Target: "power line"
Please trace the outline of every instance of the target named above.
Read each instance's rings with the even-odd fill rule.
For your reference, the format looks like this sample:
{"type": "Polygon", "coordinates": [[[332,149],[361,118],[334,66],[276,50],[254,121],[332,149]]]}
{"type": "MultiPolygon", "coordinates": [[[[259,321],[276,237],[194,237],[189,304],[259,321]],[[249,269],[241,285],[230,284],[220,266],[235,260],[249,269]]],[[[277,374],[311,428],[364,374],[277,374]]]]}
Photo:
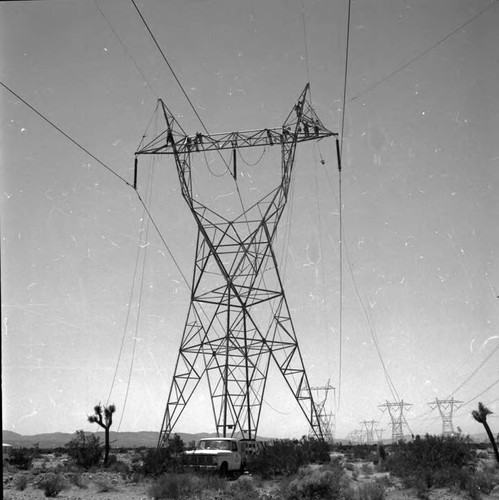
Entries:
{"type": "Polygon", "coordinates": [[[343,222],[342,199],[342,181],[341,168],[344,134],[344,128],[346,109],[347,79],[348,73],[349,49],[351,14],[351,0],[349,0],[348,6],[347,25],[347,34],[345,58],[344,80],[343,91],[343,104],[341,124],[341,136],[339,148],[336,142],[338,158],[338,178],[339,200],[339,287],[340,291],[339,302],[339,356],[338,379],[338,388],[337,411],[339,411],[341,400],[342,367],[343,319],[343,222]]]}
{"type": "Polygon", "coordinates": [[[153,217],[139,193],[137,190],[136,192],[139,200],[143,206],[148,216],[156,230],[165,247],[177,268],[183,279],[187,285],[190,291],[192,290],[190,284],[185,275],[182,271],[178,263],[166,242],[153,217]]]}
{"type": "MultiPolygon", "coordinates": [[[[65,132],[58,126],[16,93],[4,83],[0,81],[0,84],[7,90],[41,118],[88,155],[109,171],[128,186],[133,189],[133,186],[124,178],[117,173],[83,146],[65,132]]],[[[191,289],[190,285],[164,238],[160,230],[138,191],[134,189],[134,191],[143,206],[155,228],[160,238],[182,277],[190,289],[191,289]]]]}
{"type": "MultiPolygon", "coordinates": [[[[139,328],[140,316],[142,304],[142,300],[144,280],[145,270],[145,265],[147,253],[147,246],[144,250],[142,262],[142,273],[139,290],[138,305],[135,324],[135,330],[133,340],[134,340],[133,344],[132,355],[129,370],[127,383],[123,407],[120,420],[118,426],[118,432],[119,432],[125,412],[127,402],[130,388],[131,384],[131,380],[133,369],[135,357],[136,348],[137,344],[137,336],[139,328]]],[[[149,230],[149,224],[147,224],[146,229],[145,241],[147,242],[148,238],[149,230]]],[[[150,191],[150,197],[152,194],[152,185],[150,191]]]]}
{"type": "MultiPolygon", "coordinates": [[[[166,64],[170,70],[191,108],[207,135],[210,135],[208,130],[202,119],[188,95],[180,80],[166,56],[144,17],[136,4],[135,0],[131,0],[139,16],[151,37],[166,64]]],[[[246,211],[240,190],[234,173],[235,185],[239,200],[243,211],[243,215],[249,228],[249,223],[246,217],[246,211]]],[[[230,171],[229,167],[226,161],[223,157],[220,151],[218,152],[227,170],[230,171]]]]}
{"type": "Polygon", "coordinates": [[[196,116],[201,124],[205,132],[209,135],[209,133],[203,121],[179,79],[176,73],[166,57],[166,56],[153,33],[144,17],[136,4],[135,0],[131,0],[138,14],[156,46],[162,57],[164,61],[167,65],[184,95],[193,111],[196,116]]]}
{"type": "Polygon", "coordinates": [[[477,395],[470,400],[463,404],[462,407],[463,407],[469,404],[477,399],[489,390],[494,386],[499,383],[499,378],[498,378],[491,384],[477,395]]]}
{"type": "Polygon", "coordinates": [[[301,0],[302,12],[302,23],[304,39],[305,53],[305,58],[306,68],[308,81],[310,84],[310,73],[309,68],[308,51],[307,34],[306,30],[305,13],[305,9],[304,0],[301,0]]]}
{"type": "Polygon", "coordinates": [[[135,67],[137,71],[141,76],[146,83],[148,87],[154,95],[158,98],[159,97],[146,77],[127,48],[125,44],[117,33],[108,19],[98,4],[98,0],[94,0],[94,4],[101,15],[108,25],[114,35],[122,47],[124,51],[135,67]]]}
{"type": "Polygon", "coordinates": [[[57,125],[25,100],[4,83],[0,81],[0,85],[1,85],[9,92],[22,102],[37,115],[54,128],[60,133],[64,136],[76,146],[96,161],[102,166],[123,182],[128,186],[133,187],[125,178],[120,175],[98,158],[94,155],[87,149],[65,132],[57,125]]]}
{"type": "Polygon", "coordinates": [[[483,10],[453,30],[444,37],[431,46],[396,69],[384,77],[368,87],[350,99],[351,102],[366,94],[393,77],[397,74],[402,71],[415,62],[423,57],[443,43],[451,37],[491,9],[499,0],[495,0],[483,10]]]}
{"type": "Polygon", "coordinates": [[[350,36],[351,14],[351,0],[349,0],[348,4],[347,25],[347,38],[346,42],[345,63],[344,73],[343,96],[343,104],[341,124],[341,133],[340,154],[342,157],[343,148],[344,128],[346,109],[347,82],[348,72],[349,52],[350,36]]]}
{"type": "Polygon", "coordinates": [[[499,349],[499,343],[489,354],[485,359],[468,377],[450,394],[449,398],[452,396],[468,382],[485,364],[499,349]]]}

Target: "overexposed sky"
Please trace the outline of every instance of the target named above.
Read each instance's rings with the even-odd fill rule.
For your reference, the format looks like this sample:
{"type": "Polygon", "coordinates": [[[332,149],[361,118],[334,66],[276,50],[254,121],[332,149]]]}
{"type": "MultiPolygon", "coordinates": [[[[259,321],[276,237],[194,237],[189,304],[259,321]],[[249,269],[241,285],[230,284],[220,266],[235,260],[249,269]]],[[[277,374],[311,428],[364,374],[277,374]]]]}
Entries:
{"type": "MultiPolygon", "coordinates": [[[[389,419],[377,406],[393,399],[375,343],[400,398],[413,405],[406,417],[413,433],[440,432],[441,420],[426,403],[451,396],[466,403],[453,421],[469,434],[478,430],[469,413],[479,400],[498,413],[499,289],[499,194],[499,103],[497,85],[499,78],[499,6],[487,0],[395,1],[352,1],[342,180],[344,246],[341,381],[340,377],[338,177],[333,140],[298,148],[291,197],[276,241],[287,297],[311,385],[335,385],[337,434],[340,438],[373,418],[389,433],[389,419]]],[[[91,429],[85,416],[99,400],[115,402],[120,430],[159,430],[189,302],[189,290],[171,256],[145,214],[134,191],[34,113],[4,88],[0,88],[1,167],[3,427],[24,434],[91,429]]],[[[329,130],[341,130],[348,2],[324,0],[146,0],[137,3],[208,129],[211,133],[280,126],[309,79],[316,112],[329,130]]],[[[129,182],[133,180],[133,156],[161,96],[185,128],[190,134],[202,129],[173,76],[154,45],[130,1],[45,1],[0,3],[2,55],[1,81],[129,182]]],[[[150,210],[181,271],[191,278],[196,229],[181,197],[172,160],[163,158],[156,165],[150,210]]],[[[261,436],[302,436],[308,429],[276,370],[271,370],[260,425],[261,436]]],[[[213,431],[208,391],[200,386],[178,426],[178,432],[213,431]]],[[[241,174],[255,175],[255,188],[264,193],[273,187],[259,169],[240,162],[241,174]]],[[[216,180],[205,193],[209,201],[225,195],[216,180]]],[[[258,159],[255,152],[241,152],[249,165],[258,159]]]]}

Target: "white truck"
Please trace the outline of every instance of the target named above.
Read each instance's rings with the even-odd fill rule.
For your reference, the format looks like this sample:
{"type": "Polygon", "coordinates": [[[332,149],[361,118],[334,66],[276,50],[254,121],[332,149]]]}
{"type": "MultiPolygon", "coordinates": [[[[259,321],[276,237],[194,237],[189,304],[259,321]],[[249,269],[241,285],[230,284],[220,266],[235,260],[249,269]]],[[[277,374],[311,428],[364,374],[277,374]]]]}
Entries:
{"type": "Polygon", "coordinates": [[[247,456],[257,451],[258,443],[254,441],[244,440],[238,440],[234,438],[226,438],[219,437],[215,438],[207,438],[201,439],[196,449],[184,452],[184,461],[186,466],[194,470],[218,472],[220,475],[225,476],[229,474],[242,473],[245,465],[247,456]]]}

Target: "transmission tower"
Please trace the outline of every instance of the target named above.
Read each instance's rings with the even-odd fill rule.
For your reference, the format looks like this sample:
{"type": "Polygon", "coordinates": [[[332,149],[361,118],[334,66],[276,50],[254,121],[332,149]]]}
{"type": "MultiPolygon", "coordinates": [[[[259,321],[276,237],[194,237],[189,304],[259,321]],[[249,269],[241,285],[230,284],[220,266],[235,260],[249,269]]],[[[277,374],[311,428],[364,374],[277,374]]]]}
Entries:
{"type": "Polygon", "coordinates": [[[376,434],[376,438],[378,442],[381,442],[382,440],[383,433],[385,429],[383,428],[375,428],[374,430],[376,434]]]}
{"type": "Polygon", "coordinates": [[[433,411],[436,408],[438,408],[442,420],[442,436],[450,436],[454,435],[454,429],[453,425],[452,420],[454,409],[458,409],[462,406],[462,401],[458,401],[453,398],[442,400],[436,398],[435,402],[427,403],[433,411]]]}
{"type": "Polygon", "coordinates": [[[279,272],[273,245],[278,225],[288,198],[297,143],[335,136],[338,152],[338,135],[326,129],[312,109],[308,83],[281,127],[211,135],[198,133],[189,136],[185,133],[174,116],[160,99],[159,106],[166,124],[165,129],[136,152],[134,187],[137,187],[138,156],[143,155],[173,155],[183,197],[197,225],[197,241],[190,303],[163,419],[158,446],[164,445],[201,380],[206,377],[210,393],[217,435],[226,436],[240,435],[246,439],[256,439],[270,363],[275,363],[306,418],[315,436],[322,437],[321,419],[313,399],[279,272]],[[281,174],[278,186],[246,209],[241,199],[241,214],[228,217],[202,203],[199,194],[194,192],[196,180],[195,158],[203,157],[207,151],[216,151],[222,159],[222,150],[229,150],[232,154],[231,168],[224,162],[237,185],[239,181],[236,158],[239,148],[265,147],[280,147],[281,174]]]}
{"type": "Polygon", "coordinates": [[[396,442],[404,439],[404,430],[403,432],[404,422],[407,426],[407,423],[404,414],[405,409],[409,410],[412,406],[412,404],[406,403],[402,400],[398,402],[387,402],[378,406],[382,412],[388,410],[391,419],[392,431],[392,441],[396,442]]]}
{"type": "Polygon", "coordinates": [[[327,410],[326,405],[328,398],[329,391],[335,391],[335,387],[331,386],[329,379],[325,386],[317,387],[311,387],[310,391],[316,391],[316,398],[314,399],[318,416],[321,423],[321,427],[324,439],[328,442],[333,442],[334,438],[335,424],[335,416],[333,412],[327,410]],[[325,394],[322,399],[318,396],[321,391],[325,394]]]}
{"type": "Polygon", "coordinates": [[[378,423],[374,420],[367,421],[365,420],[361,422],[360,421],[361,425],[364,425],[365,429],[366,444],[370,445],[374,443],[374,427],[378,423]]]}

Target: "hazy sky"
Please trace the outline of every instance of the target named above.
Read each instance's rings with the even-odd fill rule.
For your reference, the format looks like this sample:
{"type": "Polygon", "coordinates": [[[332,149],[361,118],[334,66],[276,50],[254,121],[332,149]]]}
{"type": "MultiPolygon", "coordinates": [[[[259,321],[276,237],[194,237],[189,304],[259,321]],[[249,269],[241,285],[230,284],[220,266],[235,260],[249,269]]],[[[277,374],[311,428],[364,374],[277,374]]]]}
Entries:
{"type": "MultiPolygon", "coordinates": [[[[440,432],[441,418],[426,403],[452,396],[467,404],[455,414],[454,424],[469,433],[482,431],[469,415],[479,400],[499,414],[499,232],[499,93],[499,5],[489,0],[353,0],[351,12],[350,49],[344,136],[342,186],[344,243],[341,378],[340,386],[340,294],[338,182],[333,140],[299,147],[291,197],[277,241],[288,300],[311,385],[335,385],[337,399],[327,404],[337,412],[337,436],[344,436],[372,418],[389,434],[389,419],[377,406],[393,399],[374,341],[376,337],[383,361],[400,398],[413,405],[406,417],[413,433],[440,432]]],[[[115,428],[128,431],[159,430],[189,302],[189,289],[132,189],[55,130],[5,89],[1,88],[2,363],[4,428],[24,434],[92,428],[85,416],[98,401],[106,402],[116,373],[110,400],[118,406],[115,428]]],[[[348,0],[144,0],[137,3],[210,133],[280,126],[309,79],[315,110],[329,130],[341,130],[348,0]]],[[[151,118],[158,97],[162,97],[190,134],[202,129],[131,3],[124,0],[0,2],[1,80],[126,180],[132,182],[133,155],[151,118]]],[[[184,275],[191,278],[196,229],[181,197],[171,158],[156,161],[151,213],[184,275]]],[[[271,370],[259,432],[264,436],[290,437],[308,433],[307,425],[276,370],[271,370]]],[[[208,394],[201,386],[178,425],[177,431],[213,431],[208,394]]],[[[263,193],[274,186],[253,166],[263,193]]],[[[205,196],[215,201],[218,194],[216,184],[205,196]]],[[[249,164],[257,159],[251,151],[242,152],[249,164]]]]}

